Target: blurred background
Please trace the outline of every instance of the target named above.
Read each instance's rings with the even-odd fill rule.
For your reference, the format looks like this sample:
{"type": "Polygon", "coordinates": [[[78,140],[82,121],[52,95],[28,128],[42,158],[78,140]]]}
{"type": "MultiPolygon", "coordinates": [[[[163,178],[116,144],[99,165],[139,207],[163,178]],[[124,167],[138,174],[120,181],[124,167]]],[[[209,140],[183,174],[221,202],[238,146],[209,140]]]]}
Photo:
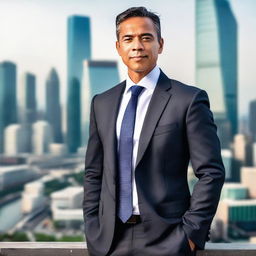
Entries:
{"type": "MultiPolygon", "coordinates": [[[[223,160],[226,168],[226,179],[217,213],[212,224],[211,235],[211,242],[256,242],[256,77],[255,73],[256,61],[256,0],[180,0],[136,1],[98,0],[94,1],[82,0],[0,0],[0,241],[84,241],[82,208],[84,163],[84,158],[88,137],[89,113],[90,101],[93,96],[110,88],[126,78],[126,70],[115,50],[115,16],[131,6],[144,6],[160,15],[163,37],[165,41],[164,51],[159,57],[158,65],[170,77],[188,84],[198,86],[208,92],[221,143],[223,160]]],[[[196,180],[191,166],[189,166],[188,181],[192,192],[196,180]]]]}

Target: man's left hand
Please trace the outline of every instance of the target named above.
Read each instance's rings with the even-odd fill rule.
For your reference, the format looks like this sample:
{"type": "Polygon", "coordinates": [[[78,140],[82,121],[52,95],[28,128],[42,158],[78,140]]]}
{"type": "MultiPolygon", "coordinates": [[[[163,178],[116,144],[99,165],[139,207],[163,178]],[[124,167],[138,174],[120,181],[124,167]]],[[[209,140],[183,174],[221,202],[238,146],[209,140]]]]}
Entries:
{"type": "Polygon", "coordinates": [[[192,251],[194,251],[195,247],[195,244],[192,240],[188,239],[191,250],[192,251]]]}

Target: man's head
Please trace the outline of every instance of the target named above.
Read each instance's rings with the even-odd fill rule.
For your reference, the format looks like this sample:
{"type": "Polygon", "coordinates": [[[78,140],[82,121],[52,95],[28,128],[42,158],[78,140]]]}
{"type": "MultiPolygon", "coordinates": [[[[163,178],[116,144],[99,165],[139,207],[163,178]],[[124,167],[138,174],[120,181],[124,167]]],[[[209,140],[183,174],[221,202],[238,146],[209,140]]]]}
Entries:
{"type": "Polygon", "coordinates": [[[154,13],[149,11],[144,7],[132,7],[121,13],[116,17],[116,32],[117,40],[119,40],[120,26],[121,23],[129,18],[134,17],[146,17],[151,19],[155,27],[155,28],[157,35],[158,40],[160,43],[161,37],[161,29],[160,20],[159,16],[154,13]]]}
{"type": "Polygon", "coordinates": [[[160,23],[159,17],[155,14],[149,11],[143,7],[134,7],[125,11],[117,16],[116,21],[116,29],[117,37],[116,48],[124,63],[128,68],[128,74],[132,80],[139,80],[133,82],[137,82],[151,71],[155,66],[157,61],[158,55],[162,52],[163,46],[163,39],[161,38],[160,23]]]}

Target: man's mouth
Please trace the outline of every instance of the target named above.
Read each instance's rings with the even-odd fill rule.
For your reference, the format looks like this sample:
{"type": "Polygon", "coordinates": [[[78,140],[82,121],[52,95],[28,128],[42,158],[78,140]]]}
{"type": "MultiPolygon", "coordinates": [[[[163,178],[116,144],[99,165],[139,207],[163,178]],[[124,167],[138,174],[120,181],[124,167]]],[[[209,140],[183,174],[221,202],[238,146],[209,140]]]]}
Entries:
{"type": "Polygon", "coordinates": [[[131,59],[138,60],[145,58],[147,58],[147,56],[145,55],[143,56],[134,56],[130,57],[131,59]]]}

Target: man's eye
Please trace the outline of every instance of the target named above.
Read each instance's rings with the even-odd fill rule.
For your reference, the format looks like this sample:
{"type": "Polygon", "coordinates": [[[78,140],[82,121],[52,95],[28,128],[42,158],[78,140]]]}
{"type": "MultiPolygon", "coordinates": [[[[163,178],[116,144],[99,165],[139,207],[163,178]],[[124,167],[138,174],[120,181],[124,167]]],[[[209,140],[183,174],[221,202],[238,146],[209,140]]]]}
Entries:
{"type": "Polygon", "coordinates": [[[131,38],[124,38],[125,43],[126,42],[131,41],[131,38]]]}
{"type": "Polygon", "coordinates": [[[143,42],[144,41],[148,41],[151,40],[151,37],[142,37],[143,42]]]}

